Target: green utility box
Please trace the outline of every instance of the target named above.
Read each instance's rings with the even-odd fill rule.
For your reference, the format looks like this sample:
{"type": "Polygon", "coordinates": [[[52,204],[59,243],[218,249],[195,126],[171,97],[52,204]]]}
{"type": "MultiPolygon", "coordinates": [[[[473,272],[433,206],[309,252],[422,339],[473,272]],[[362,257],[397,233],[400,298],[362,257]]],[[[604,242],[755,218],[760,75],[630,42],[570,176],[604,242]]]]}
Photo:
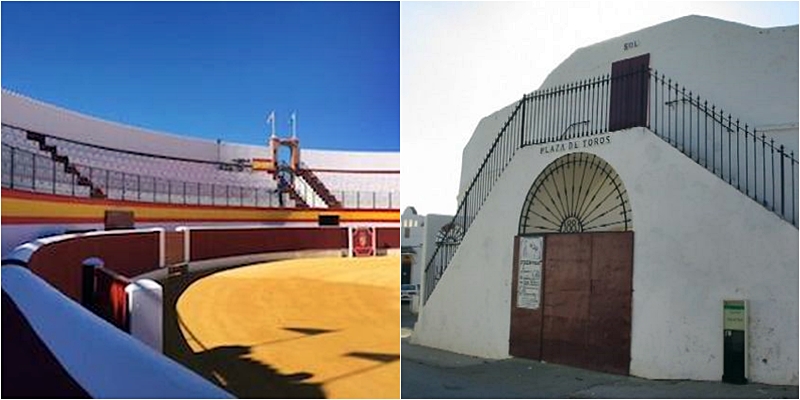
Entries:
{"type": "Polygon", "coordinates": [[[722,381],[737,384],[747,384],[748,372],[747,367],[748,363],[747,344],[748,308],[747,300],[724,300],[723,303],[723,372],[722,381]]]}

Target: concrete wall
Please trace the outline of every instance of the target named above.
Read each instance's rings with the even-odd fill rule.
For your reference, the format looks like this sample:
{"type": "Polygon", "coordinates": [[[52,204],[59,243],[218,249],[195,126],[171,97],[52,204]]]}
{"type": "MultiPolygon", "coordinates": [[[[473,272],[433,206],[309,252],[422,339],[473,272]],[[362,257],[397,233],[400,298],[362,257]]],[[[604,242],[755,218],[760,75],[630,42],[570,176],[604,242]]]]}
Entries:
{"type": "MultiPolygon", "coordinates": [[[[2,94],[2,122],[25,129],[73,140],[112,148],[166,156],[211,161],[229,162],[234,159],[271,158],[272,154],[267,143],[268,135],[264,132],[264,146],[259,146],[222,142],[179,136],[106,121],[35,100],[3,89],[2,94]]],[[[400,152],[357,152],[305,149],[301,149],[301,160],[312,168],[368,170],[400,170],[400,152]]]]}
{"type": "Polygon", "coordinates": [[[610,73],[611,64],[615,61],[649,53],[651,67],[679,82],[695,94],[699,94],[754,126],[793,123],[798,122],[798,26],[767,28],[758,28],[708,17],[688,16],[614,38],[577,50],[548,75],[541,87],[545,88],[572,82],[579,79],[610,73]],[[625,50],[625,43],[637,42],[636,46],[625,50]]]}
{"type": "Polygon", "coordinates": [[[2,122],[25,129],[87,143],[118,149],[123,149],[151,154],[202,160],[217,161],[218,155],[217,144],[213,141],[187,138],[101,120],[51,105],[3,90],[2,95],[2,122]]]}
{"type": "MultiPolygon", "coordinates": [[[[598,155],[614,167],[625,185],[631,200],[635,230],[633,311],[630,374],[650,378],[669,379],[720,380],[722,373],[722,300],[727,299],[750,299],[750,379],[756,382],[797,385],[798,381],[798,290],[798,230],[689,159],[647,130],[637,128],[611,134],[612,143],[582,150],[598,155]]],[[[538,145],[521,150],[498,181],[450,265],[422,311],[412,339],[418,343],[461,353],[493,358],[508,357],[513,238],[517,232],[520,213],[530,185],[547,165],[565,153],[542,154],[538,145]]]]}
{"type": "MultiPolygon", "coordinates": [[[[737,118],[771,137],[797,154],[798,98],[798,26],[770,28],[757,28],[707,17],[688,16],[614,38],[577,50],[552,71],[538,90],[548,88],[610,73],[612,62],[649,53],[651,67],[679,82],[695,95],[699,95],[737,118]],[[625,47],[631,43],[636,43],[635,47],[625,47]]],[[[513,107],[514,103],[488,116],[481,121],[463,151],[459,194],[460,198],[513,107]]]]}

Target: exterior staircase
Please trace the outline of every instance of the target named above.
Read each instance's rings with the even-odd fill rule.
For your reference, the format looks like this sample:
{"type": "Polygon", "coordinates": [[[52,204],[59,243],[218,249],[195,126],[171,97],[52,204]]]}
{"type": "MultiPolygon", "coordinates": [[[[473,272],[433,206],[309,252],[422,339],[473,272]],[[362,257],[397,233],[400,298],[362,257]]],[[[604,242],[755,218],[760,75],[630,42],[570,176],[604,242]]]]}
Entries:
{"type": "Polygon", "coordinates": [[[298,168],[296,172],[314,191],[325,203],[330,208],[341,208],[341,202],[337,199],[317,176],[309,169],[298,168]]]}
{"type": "Polygon", "coordinates": [[[424,302],[430,297],[495,184],[520,148],[595,136],[634,127],[645,127],[701,166],[797,228],[797,188],[798,162],[793,151],[788,151],[753,128],[683,87],[673,80],[647,67],[605,75],[526,94],[513,107],[490,146],[475,174],[459,199],[458,208],[448,227],[460,226],[461,235],[457,241],[439,241],[425,269],[424,302]],[[612,109],[615,98],[624,98],[630,110],[612,109]]]}

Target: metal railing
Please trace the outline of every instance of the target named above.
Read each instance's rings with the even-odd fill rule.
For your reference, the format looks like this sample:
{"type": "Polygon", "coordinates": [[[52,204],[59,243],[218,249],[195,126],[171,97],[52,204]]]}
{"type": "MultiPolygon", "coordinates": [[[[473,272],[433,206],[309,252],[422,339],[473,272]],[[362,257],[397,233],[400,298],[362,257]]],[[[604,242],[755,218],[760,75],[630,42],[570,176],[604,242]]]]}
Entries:
{"type": "MultiPolygon", "coordinates": [[[[255,207],[282,207],[276,187],[257,187],[197,182],[144,175],[70,163],[77,173],[66,172],[66,164],[54,160],[50,157],[14,147],[2,143],[2,187],[20,190],[78,197],[92,197],[92,187],[99,189],[108,199],[172,204],[255,207]]],[[[341,202],[345,208],[391,209],[399,204],[398,193],[364,192],[354,192],[345,191],[336,193],[346,200],[341,202]],[[383,202],[378,199],[388,199],[383,202]]],[[[295,207],[287,193],[284,193],[284,207],[295,207]]]]}
{"type": "MultiPolygon", "coordinates": [[[[791,150],[788,155],[784,146],[776,147],[773,142],[733,117],[684,89],[678,90],[678,84],[648,68],[613,76],[609,74],[527,94],[513,106],[506,120],[495,137],[475,174],[460,199],[457,211],[448,226],[460,225],[465,236],[495,184],[520,148],[589,137],[609,132],[611,93],[612,83],[626,86],[625,79],[634,80],[628,87],[634,87],[646,80],[644,87],[647,104],[645,119],[634,126],[646,126],[663,139],[730,184],[797,227],[798,200],[795,195],[798,162],[791,150]],[[695,110],[693,114],[678,114],[678,105],[695,110]]],[[[438,244],[425,267],[424,302],[428,299],[458,249],[460,242],[447,241],[438,244]]],[[[640,113],[641,105],[634,105],[635,113],[640,113]]]]}
{"type": "Polygon", "coordinates": [[[794,150],[787,150],[784,145],[777,145],[774,138],[770,138],[722,109],[681,86],[677,82],[654,70],[650,75],[650,118],[648,126],[654,133],[700,165],[763,206],[794,226],[798,226],[798,203],[796,182],[798,171],[798,162],[794,150]]]}

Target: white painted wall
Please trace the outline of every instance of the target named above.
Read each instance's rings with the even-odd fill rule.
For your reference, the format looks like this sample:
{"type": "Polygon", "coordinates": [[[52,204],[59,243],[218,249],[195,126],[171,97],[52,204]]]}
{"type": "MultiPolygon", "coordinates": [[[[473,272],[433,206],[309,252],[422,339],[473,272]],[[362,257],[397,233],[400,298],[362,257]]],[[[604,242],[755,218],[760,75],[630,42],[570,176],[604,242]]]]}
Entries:
{"type": "MultiPolygon", "coordinates": [[[[798,381],[798,290],[798,230],[689,159],[646,129],[637,128],[611,134],[613,144],[591,147],[588,151],[601,157],[614,167],[625,185],[631,199],[635,231],[631,374],[648,378],[720,381],[722,373],[722,299],[750,299],[750,379],[756,382],[797,385],[798,381]]],[[[539,146],[531,146],[519,152],[492,191],[443,277],[421,312],[412,340],[417,343],[466,354],[492,358],[508,358],[508,348],[513,242],[525,197],[536,177],[548,164],[566,153],[540,155],[539,146]]]]}
{"type": "MultiPolygon", "coordinates": [[[[778,126],[783,128],[763,131],[768,135],[797,154],[798,118],[798,69],[798,26],[770,28],[757,28],[707,17],[688,16],[614,38],[577,50],[551,72],[539,89],[549,88],[610,73],[612,62],[649,53],[651,67],[679,82],[695,95],[700,95],[742,122],[761,129],[778,126]],[[626,51],[623,44],[636,41],[637,46],[626,51]]],[[[463,151],[459,195],[460,199],[514,104],[508,106],[484,118],[479,124],[463,151]]]]}
{"type": "MultiPolygon", "coordinates": [[[[324,201],[305,180],[301,176],[297,175],[294,178],[294,186],[295,190],[298,194],[310,207],[317,208],[329,208],[324,201]]],[[[286,195],[288,199],[288,194],[286,194],[286,195]]]]}
{"type": "Polygon", "coordinates": [[[41,102],[3,89],[2,94],[2,122],[21,128],[87,143],[118,149],[122,149],[150,154],[205,160],[217,161],[217,144],[213,141],[195,139],[162,133],[102,120],[41,102]]]}
{"type": "Polygon", "coordinates": [[[308,149],[301,149],[301,161],[306,164],[309,168],[316,169],[361,170],[387,170],[400,171],[400,152],[358,152],[308,149]]]}
{"type": "MultiPolygon", "coordinates": [[[[264,133],[264,145],[260,146],[223,142],[219,144],[215,141],[180,136],[162,132],[158,132],[99,119],[49,104],[2,89],[2,123],[59,137],[107,147],[151,154],[200,160],[229,162],[234,159],[272,158],[268,143],[268,134],[264,133]]],[[[376,170],[400,170],[400,152],[358,152],[305,149],[301,149],[301,160],[312,168],[333,169],[376,170]]]]}
{"type": "Polygon", "coordinates": [[[162,353],[163,347],[163,289],[160,284],[150,279],[138,279],[124,288],[128,297],[128,302],[130,325],[130,334],[154,350],[162,353]]]}
{"type": "Polygon", "coordinates": [[[702,16],[688,16],[614,38],[577,50],[548,75],[541,87],[545,88],[572,82],[576,80],[610,73],[611,64],[615,61],[649,53],[651,66],[689,89],[753,125],[796,123],[798,119],[798,26],[767,28],[759,28],[702,16]],[[637,41],[639,46],[624,51],[624,43],[637,41]]]}
{"type": "Polygon", "coordinates": [[[98,398],[231,398],[231,395],[175,361],[153,350],[95,315],[61,293],[26,268],[6,266],[1,269],[3,291],[8,294],[23,314],[35,332],[75,381],[93,397],[98,398]]]}

